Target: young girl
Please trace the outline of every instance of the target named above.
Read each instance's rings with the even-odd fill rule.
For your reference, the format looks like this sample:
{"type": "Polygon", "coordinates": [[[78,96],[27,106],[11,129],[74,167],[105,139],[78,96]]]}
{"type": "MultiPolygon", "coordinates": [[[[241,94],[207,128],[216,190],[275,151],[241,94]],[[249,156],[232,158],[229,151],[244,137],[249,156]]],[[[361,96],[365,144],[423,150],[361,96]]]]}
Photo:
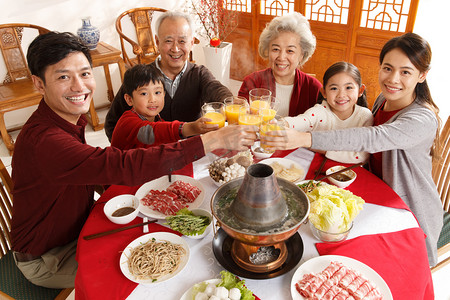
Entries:
{"type": "MultiPolygon", "coordinates": [[[[365,92],[365,87],[362,82],[359,70],[353,64],[345,62],[337,62],[328,68],[323,77],[323,86],[325,87],[320,89],[319,100],[320,103],[309,109],[303,114],[301,114],[296,117],[286,117],[285,119],[291,128],[301,131],[323,131],[327,130],[369,126],[373,125],[373,117],[371,111],[367,108],[367,104],[365,92]]],[[[324,154],[327,158],[344,163],[353,163],[366,162],[370,156],[367,152],[347,151],[328,151],[324,154]]]]}
{"type": "Polygon", "coordinates": [[[266,136],[266,143],[278,149],[292,149],[298,147],[309,147],[322,150],[346,150],[367,151],[373,154],[370,159],[371,170],[380,177],[405,201],[417,218],[426,235],[426,241],[430,266],[437,264],[437,241],[443,225],[442,207],[437,190],[432,178],[432,158],[437,147],[440,124],[437,107],[432,99],[426,80],[431,60],[431,48],[423,38],[413,33],[406,33],[387,42],[380,53],[379,83],[382,91],[373,106],[374,127],[354,128],[333,131],[305,133],[290,129],[286,131],[286,137],[266,136]]]}

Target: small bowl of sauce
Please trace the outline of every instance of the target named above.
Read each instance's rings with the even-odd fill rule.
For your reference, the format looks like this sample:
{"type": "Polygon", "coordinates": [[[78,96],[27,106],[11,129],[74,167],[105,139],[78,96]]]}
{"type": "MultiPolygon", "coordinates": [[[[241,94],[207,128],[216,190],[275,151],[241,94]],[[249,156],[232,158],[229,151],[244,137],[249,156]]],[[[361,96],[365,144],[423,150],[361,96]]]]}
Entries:
{"type": "MultiPolygon", "coordinates": [[[[331,183],[339,187],[339,188],[343,188],[347,187],[352,183],[354,182],[357,176],[357,174],[352,170],[348,170],[348,171],[330,176],[328,179],[331,183]]],[[[326,171],[326,175],[328,175],[343,169],[346,167],[344,166],[335,166],[330,168],[326,171]]]]}
{"type": "Polygon", "coordinates": [[[112,222],[118,224],[126,224],[130,222],[135,219],[139,212],[139,200],[136,196],[129,194],[123,194],[125,195],[120,195],[110,199],[104,206],[104,212],[107,218],[112,222]]]}

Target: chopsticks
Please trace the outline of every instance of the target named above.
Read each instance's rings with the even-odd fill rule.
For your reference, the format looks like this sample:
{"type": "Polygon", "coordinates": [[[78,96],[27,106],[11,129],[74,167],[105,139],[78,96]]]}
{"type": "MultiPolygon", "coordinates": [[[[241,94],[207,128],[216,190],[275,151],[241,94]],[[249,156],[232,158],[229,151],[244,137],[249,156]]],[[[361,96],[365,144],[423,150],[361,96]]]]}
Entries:
{"type": "Polygon", "coordinates": [[[322,177],[317,180],[320,181],[327,178],[332,176],[338,174],[345,172],[354,168],[360,166],[364,164],[364,162],[362,162],[351,166],[335,172],[322,177]]]}
{"type": "Polygon", "coordinates": [[[150,221],[132,225],[119,228],[111,230],[98,233],[89,235],[83,237],[83,239],[88,240],[89,240],[101,237],[115,233],[120,232],[125,230],[134,228],[157,222],[156,218],[155,220],[150,221]]]}
{"type": "Polygon", "coordinates": [[[327,157],[325,157],[320,166],[313,179],[315,182],[317,179],[317,178],[320,174],[327,160],[327,157]]]}

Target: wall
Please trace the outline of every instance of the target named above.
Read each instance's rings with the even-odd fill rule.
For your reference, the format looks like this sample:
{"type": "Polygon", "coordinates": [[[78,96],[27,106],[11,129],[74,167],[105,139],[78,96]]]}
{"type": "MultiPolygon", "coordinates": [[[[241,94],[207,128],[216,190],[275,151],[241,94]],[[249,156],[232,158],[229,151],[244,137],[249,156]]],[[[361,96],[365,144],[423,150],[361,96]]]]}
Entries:
{"type": "MultiPolygon", "coordinates": [[[[154,6],[169,9],[183,9],[185,0],[111,0],[107,2],[96,0],[16,0],[12,1],[0,0],[1,5],[0,16],[1,23],[23,22],[36,24],[54,30],[76,32],[81,25],[81,17],[92,16],[92,24],[100,29],[102,40],[120,49],[119,40],[115,28],[115,19],[122,12],[133,7],[154,6]]],[[[421,0],[414,31],[428,40],[432,46],[433,52],[432,69],[427,78],[435,101],[441,109],[440,115],[445,121],[450,113],[450,103],[444,93],[447,83],[447,72],[450,68],[448,55],[444,56],[444,52],[448,49],[449,43],[447,38],[443,37],[442,33],[445,27],[448,27],[449,19],[447,15],[448,11],[443,8],[448,5],[446,0],[421,0]]],[[[97,81],[97,89],[94,97],[96,106],[106,102],[106,85],[102,79],[101,67],[93,71],[97,81]]],[[[6,114],[5,118],[8,127],[23,123],[35,108],[32,108],[6,114]]],[[[194,47],[194,59],[201,64],[205,61],[200,44],[194,47]]],[[[111,68],[115,92],[120,82],[117,68],[111,68]]],[[[201,44],[205,43],[204,39],[201,44]]]]}

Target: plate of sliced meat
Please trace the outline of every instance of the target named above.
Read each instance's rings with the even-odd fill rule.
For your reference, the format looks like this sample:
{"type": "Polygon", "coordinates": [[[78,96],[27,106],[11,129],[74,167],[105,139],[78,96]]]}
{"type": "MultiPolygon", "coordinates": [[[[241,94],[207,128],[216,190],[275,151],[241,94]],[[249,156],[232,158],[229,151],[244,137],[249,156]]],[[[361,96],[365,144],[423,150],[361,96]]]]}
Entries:
{"type": "Polygon", "coordinates": [[[149,217],[159,219],[163,219],[168,216],[173,215],[182,208],[186,208],[190,209],[197,208],[203,203],[205,193],[203,187],[200,182],[188,176],[180,175],[172,175],[170,183],[168,176],[164,176],[144,184],[138,189],[135,195],[140,201],[140,212],[149,217]]]}
{"type": "Polygon", "coordinates": [[[392,295],[388,286],[381,276],[368,266],[354,259],[342,256],[332,255],[326,255],[313,258],[305,262],[297,269],[292,278],[291,283],[291,294],[293,300],[314,299],[346,299],[350,297],[352,299],[393,299],[392,295]]]}

